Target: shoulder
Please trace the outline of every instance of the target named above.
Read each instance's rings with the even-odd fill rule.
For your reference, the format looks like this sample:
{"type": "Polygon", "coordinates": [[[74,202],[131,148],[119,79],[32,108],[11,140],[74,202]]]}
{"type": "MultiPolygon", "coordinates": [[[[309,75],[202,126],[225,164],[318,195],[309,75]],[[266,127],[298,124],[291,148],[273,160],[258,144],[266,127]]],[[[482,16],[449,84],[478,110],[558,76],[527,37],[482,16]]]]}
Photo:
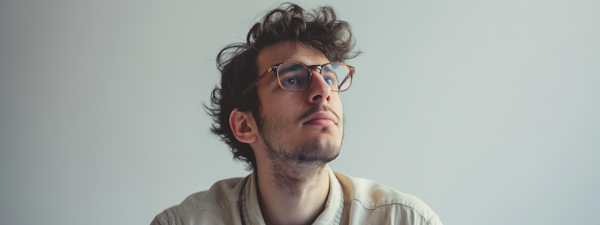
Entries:
{"type": "Polygon", "coordinates": [[[212,185],[210,189],[208,190],[195,193],[189,196],[179,204],[168,208],[156,216],[152,224],[193,224],[194,222],[205,221],[214,221],[222,216],[233,215],[233,213],[237,212],[236,204],[239,200],[239,195],[244,184],[248,177],[244,178],[234,178],[221,180],[212,185]]]}
{"type": "Polygon", "coordinates": [[[348,205],[352,204],[370,212],[382,211],[386,213],[413,217],[412,222],[421,221],[425,224],[441,224],[438,217],[428,205],[418,198],[412,195],[401,192],[395,189],[375,182],[367,179],[351,177],[338,172],[334,172],[342,187],[344,194],[344,202],[348,205]]]}

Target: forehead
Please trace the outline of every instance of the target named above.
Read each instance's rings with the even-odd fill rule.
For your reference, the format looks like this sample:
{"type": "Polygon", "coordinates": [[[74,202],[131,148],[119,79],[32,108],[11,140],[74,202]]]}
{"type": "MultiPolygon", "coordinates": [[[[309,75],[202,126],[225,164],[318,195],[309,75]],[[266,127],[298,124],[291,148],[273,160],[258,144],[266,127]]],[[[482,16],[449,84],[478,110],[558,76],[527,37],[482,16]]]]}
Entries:
{"type": "Polygon", "coordinates": [[[329,61],[322,52],[310,46],[297,42],[281,42],[276,44],[269,46],[263,49],[259,54],[257,58],[257,63],[259,72],[257,73],[259,74],[265,71],[272,65],[277,64],[283,62],[301,62],[307,65],[320,65],[328,63],[329,61]]]}

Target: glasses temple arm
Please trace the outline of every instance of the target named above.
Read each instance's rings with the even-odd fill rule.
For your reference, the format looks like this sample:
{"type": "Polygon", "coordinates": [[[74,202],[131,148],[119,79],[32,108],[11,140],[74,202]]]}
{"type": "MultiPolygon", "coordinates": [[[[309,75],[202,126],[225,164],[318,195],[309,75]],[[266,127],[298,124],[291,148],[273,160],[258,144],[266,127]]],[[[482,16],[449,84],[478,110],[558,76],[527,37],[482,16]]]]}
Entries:
{"type": "Polygon", "coordinates": [[[238,104],[242,97],[243,97],[251,90],[256,86],[258,82],[259,82],[267,76],[264,76],[273,70],[272,68],[269,68],[266,72],[262,74],[249,85],[241,94],[238,100],[238,104]]]}
{"type": "Polygon", "coordinates": [[[339,85],[338,89],[347,81],[349,77],[353,76],[354,71],[355,71],[354,67],[351,67],[351,73],[347,76],[345,78],[339,85]]]}

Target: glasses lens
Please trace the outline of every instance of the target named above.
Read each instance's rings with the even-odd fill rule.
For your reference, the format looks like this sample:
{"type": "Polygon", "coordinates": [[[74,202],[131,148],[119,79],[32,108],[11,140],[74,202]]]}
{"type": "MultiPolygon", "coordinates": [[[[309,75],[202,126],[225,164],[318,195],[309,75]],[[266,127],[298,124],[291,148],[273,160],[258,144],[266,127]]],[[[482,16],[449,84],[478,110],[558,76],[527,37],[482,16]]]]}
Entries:
{"type": "Polygon", "coordinates": [[[350,70],[348,67],[342,64],[333,63],[325,66],[322,70],[322,74],[326,82],[330,85],[332,90],[341,91],[345,91],[350,87],[351,81],[351,77],[349,76],[350,70]]]}
{"type": "Polygon", "coordinates": [[[282,86],[286,89],[290,91],[300,91],[304,89],[307,85],[309,81],[309,77],[308,70],[302,65],[294,63],[285,63],[280,65],[277,71],[278,78],[282,86]]]}

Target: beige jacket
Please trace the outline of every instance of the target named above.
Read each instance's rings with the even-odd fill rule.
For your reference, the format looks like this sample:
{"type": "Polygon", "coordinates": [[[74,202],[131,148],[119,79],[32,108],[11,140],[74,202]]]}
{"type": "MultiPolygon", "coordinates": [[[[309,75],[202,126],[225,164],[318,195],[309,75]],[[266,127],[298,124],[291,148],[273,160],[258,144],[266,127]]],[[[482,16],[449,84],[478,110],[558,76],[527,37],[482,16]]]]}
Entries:
{"type": "MultiPolygon", "coordinates": [[[[428,225],[441,225],[439,218],[426,204],[419,199],[411,195],[405,194],[391,188],[366,179],[354,178],[330,170],[330,189],[325,210],[321,213],[313,224],[394,224],[407,225],[411,224],[428,225]]],[[[255,176],[251,175],[244,178],[235,178],[218,181],[209,190],[196,193],[189,196],[180,204],[169,208],[157,215],[151,224],[156,225],[229,224],[239,224],[254,225],[265,224],[262,216],[257,197],[255,176]]]]}

